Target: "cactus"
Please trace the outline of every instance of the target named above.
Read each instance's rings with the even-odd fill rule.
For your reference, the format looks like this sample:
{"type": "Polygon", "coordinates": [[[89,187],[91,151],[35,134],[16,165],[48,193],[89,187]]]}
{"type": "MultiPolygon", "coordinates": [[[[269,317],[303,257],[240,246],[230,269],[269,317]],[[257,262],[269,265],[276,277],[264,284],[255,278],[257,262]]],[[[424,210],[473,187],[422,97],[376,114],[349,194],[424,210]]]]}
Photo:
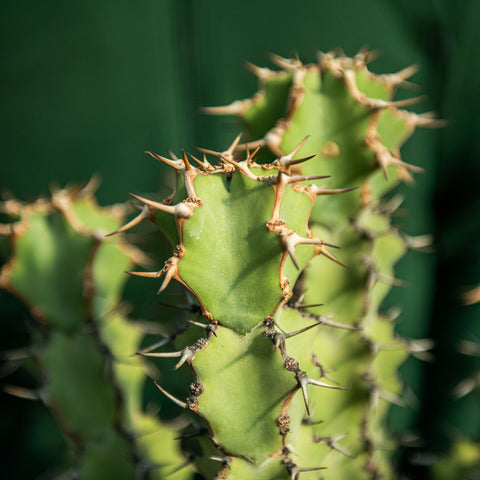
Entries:
{"type": "MultiPolygon", "coordinates": [[[[250,136],[243,147],[239,135],[225,151],[202,149],[203,159],[182,152],[182,157],[151,155],[176,171],[178,181],[175,196],[161,203],[134,195],[144,206],[141,214],[128,227],[147,217],[157,216],[157,224],[172,238],[173,215],[177,229],[174,254],[158,272],[135,272],[143,277],[164,278],[159,291],[164,291],[172,278],[184,285],[201,308],[206,334],[198,338],[188,333],[177,336],[175,352],[145,353],[157,357],[179,356],[178,368],[186,362],[195,374],[191,396],[184,400],[175,398],[159,384],[158,388],[181,407],[197,412],[205,422],[217,452],[213,461],[222,461],[217,478],[297,478],[301,473],[329,467],[321,474],[326,478],[390,478],[393,474],[389,450],[395,448],[385,423],[389,402],[401,403],[402,385],[395,371],[411,351],[421,352],[429,345],[396,338],[392,321],[378,309],[394,280],[392,268],[409,243],[389,221],[397,203],[379,201],[400,179],[411,179],[409,172],[419,169],[400,160],[399,148],[416,126],[436,126],[432,118],[398,110],[416,100],[391,101],[394,86],[404,84],[413,68],[388,76],[375,76],[366,69],[367,52],[360,52],[355,59],[329,54],[322,56],[318,65],[304,65],[296,59],[273,58],[283,70],[277,72],[252,66],[261,81],[262,91],[250,99],[206,110],[213,114],[238,114],[250,136]],[[310,183],[331,176],[329,186],[310,183]],[[207,155],[217,158],[217,163],[209,163],[207,155]]],[[[203,461],[198,467],[208,479],[213,475],[203,461]]]]}
{"type": "MultiPolygon", "coordinates": [[[[94,261],[103,249],[120,249],[123,244],[97,237],[99,215],[84,207],[95,218],[86,235],[61,201],[53,201],[64,228],[81,236],[82,254],[63,253],[77,263],[69,275],[77,283],[75,305],[82,311],[80,272],[88,272],[87,312],[74,319],[57,305],[47,323],[52,330],[43,350],[54,344],[51,362],[43,361],[44,370],[54,372],[61,351],[51,339],[63,335],[92,343],[91,350],[100,343],[108,347],[115,379],[103,385],[107,399],[100,405],[106,430],[92,439],[80,430],[77,436],[85,446],[113,435],[125,451],[135,451],[137,460],[114,465],[126,478],[143,465],[138,459],[142,451],[148,464],[182,465],[181,455],[174,450],[169,425],[157,425],[166,446],[128,442],[125,432],[134,432],[134,439],[143,438],[137,417],[145,418],[138,405],[138,376],[132,381],[118,358],[142,371],[140,359],[128,357],[136,350],[164,373],[155,383],[162,394],[191,414],[191,425],[180,433],[189,465],[175,473],[187,477],[195,471],[204,478],[254,479],[343,478],[368,479],[393,478],[395,440],[388,431],[387,416],[390,403],[402,403],[402,384],[396,370],[410,353],[421,354],[429,344],[397,338],[392,315],[381,311],[382,301],[395,281],[393,265],[414,242],[392,225],[391,216],[399,204],[396,198],[385,201],[385,196],[400,180],[411,180],[411,172],[419,169],[400,160],[399,149],[417,126],[437,126],[429,115],[419,115],[400,110],[417,100],[392,101],[395,87],[406,85],[413,67],[392,75],[374,75],[366,68],[369,52],[362,51],[354,58],[325,53],[316,65],[304,65],[297,59],[272,58],[282,70],[274,71],[249,65],[261,82],[261,91],[253,98],[206,110],[213,114],[237,114],[249,133],[242,143],[240,134],[223,152],[200,148],[202,157],[187,154],[164,156],[147,152],[176,173],[176,191],[162,202],[132,194],[141,212],[122,227],[111,226],[112,233],[123,233],[144,220],[153,221],[173,246],[173,254],[159,271],[131,271],[125,253],[121,260],[105,258],[97,284],[94,261]],[[159,294],[170,288],[172,279],[181,284],[187,293],[188,324],[182,318],[169,346],[140,348],[132,327],[120,317],[114,334],[107,334],[112,307],[118,302],[122,268],[137,276],[161,280],[159,294]],[[184,379],[183,399],[173,395],[163,381],[171,365],[177,371],[168,375],[184,379]],[[87,320],[97,325],[95,336],[79,335],[87,320]],[[114,395],[126,397],[128,407],[119,407],[114,395]],[[105,293],[102,302],[92,294],[100,288],[105,293]],[[116,417],[122,418],[121,429],[111,427],[116,417]],[[71,318],[63,327],[62,318],[71,318]]],[[[3,271],[4,284],[25,299],[43,319],[43,299],[50,295],[43,291],[38,299],[29,286],[39,281],[19,258],[21,235],[15,241],[16,257],[3,271]]],[[[49,282],[63,283],[63,263],[61,255],[53,262],[49,282]]],[[[55,229],[46,245],[66,245],[55,229]]],[[[74,409],[64,407],[60,416],[69,419],[74,409]]],[[[161,476],[173,471],[165,468],[150,471],[161,476]]],[[[85,449],[79,462],[90,466],[85,449]]],[[[25,250],[34,251],[35,242],[29,239],[25,250]]],[[[66,204],[75,204],[68,194],[62,197],[66,204]]],[[[65,373],[58,373],[60,381],[65,381],[65,373]]],[[[110,226],[105,218],[102,229],[110,226]]]]}
{"type": "MultiPolygon", "coordinates": [[[[13,232],[13,258],[2,269],[1,284],[28,304],[39,328],[34,337],[38,342],[29,350],[38,365],[40,386],[34,394],[53,411],[64,431],[75,454],[69,469],[69,478],[95,479],[116,478],[129,479],[151,470],[151,478],[163,478],[185,462],[174,439],[175,431],[142,411],[141,394],[145,377],[145,368],[139,357],[130,357],[139,347],[143,334],[139,327],[128,321],[119,306],[121,291],[125,282],[124,270],[144,259],[143,255],[121,239],[105,241],[103,235],[110,229],[115,229],[124,216],[123,207],[101,208],[95,204],[91,190],[88,186],[83,189],[69,189],[56,191],[50,200],[41,200],[26,206],[15,200],[9,200],[4,205],[6,213],[17,220],[5,229],[13,232]]],[[[10,389],[13,394],[20,391],[16,389],[10,389]]]]}

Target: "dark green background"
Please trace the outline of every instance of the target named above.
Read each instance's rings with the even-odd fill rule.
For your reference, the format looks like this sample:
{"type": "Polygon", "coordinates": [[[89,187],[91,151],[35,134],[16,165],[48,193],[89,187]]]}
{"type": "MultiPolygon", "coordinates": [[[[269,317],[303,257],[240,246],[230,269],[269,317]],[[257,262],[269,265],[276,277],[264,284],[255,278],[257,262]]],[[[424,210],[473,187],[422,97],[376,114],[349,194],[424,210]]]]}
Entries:
{"type": "MultiPolygon", "coordinates": [[[[409,282],[409,289],[396,289],[388,303],[404,305],[398,331],[411,338],[434,337],[436,362],[426,367],[414,358],[401,370],[417,398],[417,407],[392,412],[393,425],[398,431],[421,430],[425,447],[405,451],[404,467],[424,476],[424,470],[411,463],[423,452],[440,451],[447,446],[453,430],[476,436],[480,430],[478,399],[472,394],[457,402],[449,395],[455,384],[479,367],[455,354],[459,339],[480,340],[479,306],[462,307],[459,297],[464,288],[480,283],[480,113],[479,1],[350,0],[256,1],[229,2],[218,0],[94,0],[73,1],[1,0],[0,7],[0,70],[1,146],[0,189],[25,200],[48,193],[50,184],[82,183],[97,173],[103,180],[97,196],[104,205],[128,200],[128,192],[155,191],[164,180],[162,167],[142,152],[150,149],[160,154],[200,145],[220,149],[231,141],[240,128],[232,119],[212,118],[200,114],[199,106],[224,104],[253,94],[257,81],[242,66],[246,60],[262,66],[268,65],[268,51],[285,56],[298,52],[303,60],[312,61],[317,50],[326,51],[339,45],[351,56],[364,45],[380,51],[381,55],[370,67],[376,73],[394,72],[413,63],[422,67],[413,79],[429,97],[415,111],[435,111],[450,124],[443,131],[419,130],[403,149],[403,159],[426,168],[426,174],[416,176],[416,187],[405,186],[400,189],[407,197],[403,206],[409,213],[401,221],[410,235],[434,233],[434,253],[412,253],[399,265],[398,277],[409,282]]],[[[50,431],[49,417],[38,416],[42,407],[22,406],[0,392],[4,467],[11,478],[36,478],[48,466],[47,447],[58,445],[54,434],[42,437],[38,432],[50,431]],[[22,466],[22,455],[31,457],[32,468],[22,466]]],[[[15,348],[15,321],[22,316],[9,298],[2,295],[2,348],[15,348]]]]}

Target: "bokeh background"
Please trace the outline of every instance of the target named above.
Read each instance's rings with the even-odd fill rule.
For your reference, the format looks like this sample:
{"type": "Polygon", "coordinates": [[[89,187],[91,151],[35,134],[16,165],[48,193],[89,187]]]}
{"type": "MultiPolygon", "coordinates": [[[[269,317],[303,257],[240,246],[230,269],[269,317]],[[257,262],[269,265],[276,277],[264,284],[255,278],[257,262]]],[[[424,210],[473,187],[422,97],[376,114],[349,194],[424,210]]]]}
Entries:
{"type": "MultiPolygon", "coordinates": [[[[86,182],[96,173],[103,179],[97,197],[105,205],[128,200],[128,192],[156,191],[165,181],[162,167],[142,153],[148,149],[163,155],[184,148],[191,151],[194,145],[223,148],[235,137],[240,128],[233,119],[207,117],[200,112],[200,106],[225,104],[254,94],[257,80],[243,68],[246,61],[269,67],[269,51],[286,57],[297,52],[304,61],[314,61],[316,52],[339,47],[352,56],[364,45],[380,52],[370,69],[377,73],[392,73],[414,63],[421,67],[413,79],[429,97],[413,111],[434,111],[449,124],[441,130],[421,130],[402,148],[403,159],[426,169],[413,186],[402,186],[396,191],[405,194],[403,226],[409,235],[432,234],[435,240],[431,253],[411,252],[397,267],[398,276],[409,288],[395,288],[387,303],[403,306],[398,332],[411,339],[433,338],[435,360],[427,364],[413,357],[401,368],[411,399],[407,408],[392,409],[392,427],[406,439],[411,432],[419,433],[421,441],[408,444],[398,453],[405,472],[415,478],[428,478],[428,463],[447,451],[453,438],[463,435],[480,438],[480,400],[474,391],[458,400],[451,394],[458,382],[480,370],[479,361],[458,354],[460,340],[480,341],[480,306],[463,306],[461,293],[480,283],[480,28],[480,3],[476,0],[305,0],[297,2],[275,0],[228,2],[217,0],[1,0],[0,5],[0,89],[1,129],[0,190],[27,201],[48,193],[50,186],[86,182]]],[[[49,466],[64,455],[64,443],[49,414],[40,404],[14,399],[0,391],[0,423],[2,470],[9,479],[46,479],[49,466]]],[[[18,303],[3,293],[0,297],[1,351],[16,348],[26,342],[24,312],[18,303]]],[[[1,371],[1,384],[8,372],[1,371]]]]}

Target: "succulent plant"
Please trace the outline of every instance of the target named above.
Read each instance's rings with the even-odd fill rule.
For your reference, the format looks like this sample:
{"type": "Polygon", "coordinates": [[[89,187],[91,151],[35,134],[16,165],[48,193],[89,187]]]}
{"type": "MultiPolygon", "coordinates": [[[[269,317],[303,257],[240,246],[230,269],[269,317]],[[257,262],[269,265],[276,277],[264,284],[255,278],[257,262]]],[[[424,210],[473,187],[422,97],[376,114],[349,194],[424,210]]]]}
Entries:
{"type": "Polygon", "coordinates": [[[17,395],[38,398],[50,408],[59,422],[74,453],[69,468],[65,467],[59,478],[105,479],[110,478],[137,478],[147,472],[151,478],[162,478],[182,464],[184,460],[174,440],[176,432],[142,410],[142,395],[146,369],[140,358],[131,356],[139,348],[144,335],[138,326],[128,321],[120,305],[121,291],[125,282],[124,270],[136,263],[145,261],[143,254],[120,238],[105,240],[105,233],[116,228],[126,213],[124,207],[101,208],[95,203],[91,185],[81,189],[57,190],[49,200],[42,200],[26,205],[12,199],[4,203],[4,210],[14,221],[3,229],[12,236],[13,251],[12,258],[1,270],[1,285],[23,300],[28,306],[37,324],[33,334],[33,344],[26,348],[27,356],[34,359],[36,366],[31,369],[37,376],[38,389],[29,392],[17,387],[7,387],[7,391],[17,395]]]}
{"type": "Polygon", "coordinates": [[[366,66],[370,53],[363,50],[353,58],[331,53],[321,55],[317,64],[304,65],[297,59],[273,58],[281,71],[249,66],[260,79],[261,89],[253,98],[206,110],[215,114],[237,114],[247,131],[243,141],[240,135],[223,151],[200,148],[200,155],[150,155],[175,171],[176,191],[162,201],[133,194],[141,213],[122,227],[68,193],[57,194],[49,205],[56,213],[28,214],[24,211],[20,225],[29,225],[24,234],[15,234],[15,258],[3,270],[3,284],[27,300],[39,318],[48,318],[49,336],[45,339],[40,362],[47,376],[45,402],[51,406],[61,404],[53,395],[55,383],[68,384],[81,373],[56,370],[66,352],[78,342],[88,343],[79,357],[99,358],[89,374],[100,382],[87,387],[93,393],[101,387],[106,392],[98,397],[99,415],[74,426],[69,406],[58,408],[59,415],[84,448],[80,457],[84,478],[96,478],[87,452],[103,438],[116,444],[104,452],[106,457],[125,460],[114,465],[124,479],[141,471],[161,477],[171,472],[188,479],[195,472],[204,478],[258,479],[336,478],[374,479],[395,477],[392,455],[396,445],[386,422],[390,403],[402,403],[402,384],[396,370],[410,353],[422,354],[429,344],[401,339],[394,332],[394,314],[381,311],[382,301],[395,283],[393,266],[409,247],[420,243],[403,235],[390,219],[400,202],[385,195],[401,180],[411,181],[411,172],[419,169],[402,161],[398,150],[417,126],[434,127],[438,122],[430,117],[401,110],[417,100],[392,100],[395,88],[408,85],[407,79],[415,70],[411,67],[392,75],[373,75],[366,66]],[[187,319],[182,316],[168,346],[139,347],[141,334],[116,311],[125,268],[132,274],[160,280],[159,294],[166,290],[173,279],[185,288],[187,319]],[[168,425],[161,425],[141,412],[139,386],[145,370],[135,351],[151,360],[162,373],[155,381],[160,392],[189,413],[192,424],[179,433],[186,457],[184,469],[174,469],[183,463],[168,425]],[[100,237],[97,228],[121,234],[144,220],[153,221],[172,244],[173,252],[158,271],[133,271],[123,241],[100,237]],[[56,285],[60,293],[72,281],[76,285],[73,298],[59,295],[61,306],[46,314],[44,302],[56,285]],[[164,385],[166,372],[184,382],[183,398],[173,395],[164,385]],[[33,276],[28,257],[49,264],[50,277],[33,276]],[[164,444],[141,444],[144,432],[143,421],[164,444]],[[45,223],[56,223],[43,240],[33,230],[35,222],[46,231],[45,223]],[[80,427],[95,425],[92,439],[80,427]],[[126,460],[126,451],[135,452],[135,460],[126,460]],[[47,291],[30,287],[40,283],[47,291]],[[106,431],[98,433],[102,421],[106,431]],[[166,468],[148,468],[160,464],[166,468]]]}

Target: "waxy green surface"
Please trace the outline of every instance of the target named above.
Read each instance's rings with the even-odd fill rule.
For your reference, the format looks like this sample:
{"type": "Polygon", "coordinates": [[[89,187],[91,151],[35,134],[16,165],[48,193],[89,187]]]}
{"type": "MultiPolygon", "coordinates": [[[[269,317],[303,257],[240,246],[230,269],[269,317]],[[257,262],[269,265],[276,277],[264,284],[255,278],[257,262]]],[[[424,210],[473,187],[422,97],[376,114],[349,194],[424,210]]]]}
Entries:
{"type": "MultiPolygon", "coordinates": [[[[282,294],[279,283],[279,269],[282,252],[278,236],[267,229],[266,224],[272,216],[274,201],[274,189],[267,183],[253,180],[235,172],[229,180],[225,174],[196,177],[194,183],[196,194],[202,201],[202,206],[195,209],[193,216],[186,221],[183,227],[185,254],[179,263],[180,276],[198,296],[216,321],[240,333],[247,333],[273,311],[281,300],[282,294]]],[[[304,234],[310,201],[306,195],[293,191],[288,185],[280,214],[289,228],[298,228],[299,234],[304,234]]],[[[301,245],[297,248],[299,265],[304,265],[313,252],[313,247],[301,245]]],[[[292,287],[299,273],[290,259],[286,261],[286,272],[292,287]]]]}
{"type": "MultiPolygon", "coordinates": [[[[121,298],[121,291],[127,278],[124,271],[132,267],[128,249],[118,236],[102,240],[105,233],[117,229],[121,220],[119,214],[97,206],[91,198],[75,199],[62,191],[52,209],[31,209],[25,216],[14,245],[15,256],[6,277],[8,287],[26,302],[35,318],[45,327],[46,337],[38,351],[38,362],[44,378],[41,397],[45,404],[52,409],[65,433],[78,448],[75,466],[81,478],[90,479],[114,478],[132,480],[138,476],[138,462],[135,457],[142,459],[144,469],[150,470],[150,478],[159,480],[174,472],[184,461],[180,451],[175,432],[143,412],[142,398],[145,375],[145,367],[140,357],[131,356],[139,349],[144,333],[115,310],[121,298]],[[56,208],[59,202],[63,210],[56,208]]],[[[183,480],[190,477],[189,469],[185,468],[168,478],[183,480]]]]}
{"type": "Polygon", "coordinates": [[[194,364],[195,369],[205,387],[205,391],[199,398],[199,413],[208,420],[216,438],[226,451],[236,456],[244,457],[258,464],[263,462],[282,447],[281,440],[275,420],[280,414],[281,404],[287,393],[296,386],[295,378],[285,369],[280,355],[275,351],[271,342],[263,336],[263,328],[259,328],[247,335],[239,335],[226,328],[218,328],[216,337],[212,337],[210,344],[206,350],[198,352],[194,364]],[[218,415],[219,410],[223,415],[218,415]]]}

